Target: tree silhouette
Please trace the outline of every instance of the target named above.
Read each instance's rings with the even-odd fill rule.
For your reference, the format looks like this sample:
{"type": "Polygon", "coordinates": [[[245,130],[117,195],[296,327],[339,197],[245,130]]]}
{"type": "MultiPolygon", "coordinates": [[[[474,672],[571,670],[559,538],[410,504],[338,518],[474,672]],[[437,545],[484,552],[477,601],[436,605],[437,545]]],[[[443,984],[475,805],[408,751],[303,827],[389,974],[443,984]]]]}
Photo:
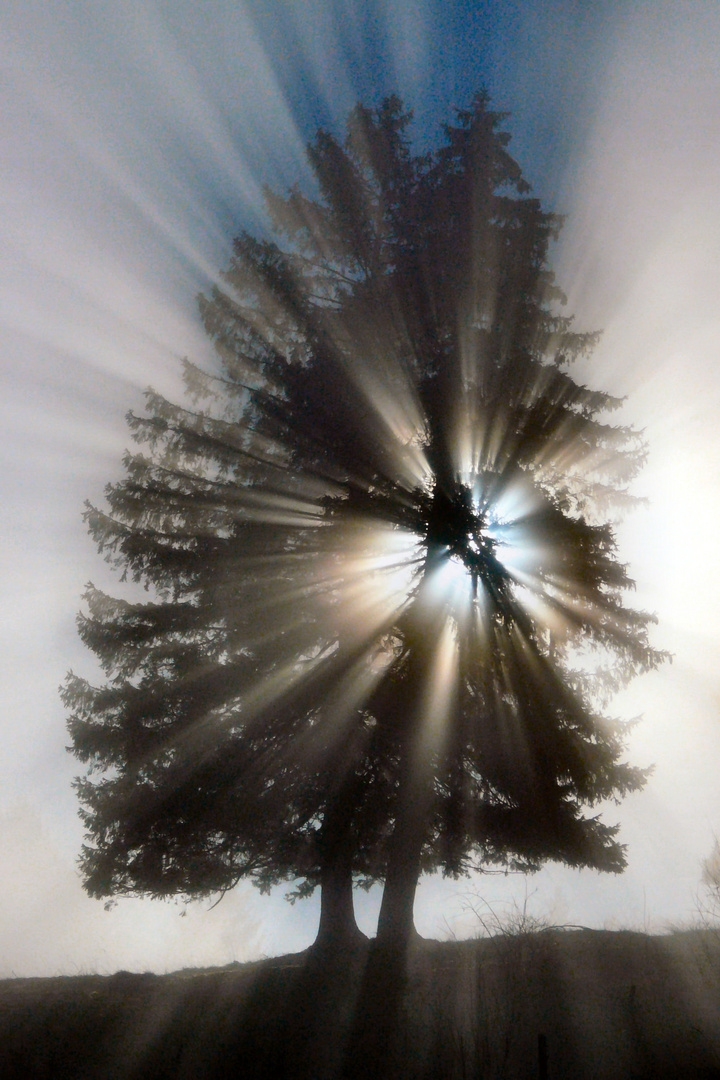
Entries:
{"type": "Polygon", "coordinates": [[[108,682],[97,688],[71,674],[64,688],[74,753],[101,774],[76,781],[89,837],[80,862],[91,894],[213,895],[248,874],[263,886],[295,877],[302,895],[322,885],[321,938],[353,937],[352,877],[386,881],[377,935],[383,941],[408,941],[418,874],[437,867],[454,876],[488,863],[535,868],[548,859],[617,872],[624,866],[624,848],[591,808],[641,787],[647,773],[622,761],[626,724],[604,715],[613,690],[664,659],[647,641],[648,615],[626,605],[631,580],[617,559],[612,515],[633,503],[626,487],[644,461],[639,434],[606,418],[621,402],[572,379],[568,367],[596,343],[555,310],[564,301],[546,261],[562,220],[533,200],[486,95],[479,94],[430,154],[415,155],[407,132],[411,117],[396,97],[351,111],[343,144],[322,130],[307,150],[318,191],[266,192],[273,239],[240,236],[222,286],[199,302],[219,359],[216,372],[185,363],[188,402],[178,406],[148,391],[146,416],[128,418],[142,452],[125,456],[126,478],[107,489],[108,511],[87,507],[88,526],[105,557],[152,592],[145,602],[114,600],[90,587],[79,633],[104,666],[108,682]]]}
{"type": "Polygon", "coordinates": [[[706,924],[714,925],[720,915],[720,843],[716,836],[713,848],[709,856],[702,862],[702,881],[700,893],[698,897],[698,908],[702,921],[706,924]]]}

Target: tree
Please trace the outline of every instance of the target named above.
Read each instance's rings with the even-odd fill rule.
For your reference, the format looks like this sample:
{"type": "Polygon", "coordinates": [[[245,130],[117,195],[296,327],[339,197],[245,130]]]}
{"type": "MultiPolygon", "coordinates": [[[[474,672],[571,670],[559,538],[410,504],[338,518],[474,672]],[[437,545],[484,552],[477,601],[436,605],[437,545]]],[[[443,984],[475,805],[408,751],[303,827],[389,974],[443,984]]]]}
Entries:
{"type": "Polygon", "coordinates": [[[702,881],[697,903],[698,909],[703,924],[713,926],[717,921],[720,914],[720,843],[716,836],[713,848],[709,856],[702,862],[702,881]]]}
{"type": "Polygon", "coordinates": [[[110,682],[98,689],[71,675],[65,687],[74,753],[104,775],[77,781],[90,841],[81,859],[89,891],[207,894],[230,887],[243,874],[265,885],[291,876],[322,887],[323,923],[330,936],[352,934],[352,875],[386,880],[378,936],[389,941],[409,938],[416,883],[423,868],[461,874],[479,861],[535,867],[547,859],[618,872],[625,862],[617,831],[587,809],[641,787],[646,774],[622,761],[626,725],[603,715],[612,690],[664,658],[648,644],[649,616],[625,604],[632,581],[618,559],[610,514],[633,503],[626,487],[643,462],[639,434],[606,418],[620,401],[572,380],[568,366],[596,342],[554,311],[563,300],[546,261],[562,221],[532,198],[486,95],[479,94],[431,155],[414,155],[407,130],[411,117],[395,97],[350,112],[344,144],[321,130],[308,150],[319,193],[266,194],[274,239],[239,236],[221,287],[199,302],[219,359],[215,373],[185,364],[189,402],[180,407],[149,391],[147,416],[128,418],[144,453],[125,456],[126,479],[108,489],[109,513],[88,506],[88,527],[107,558],[154,592],[147,602],[119,602],[90,589],[79,632],[104,665],[110,682]]]}

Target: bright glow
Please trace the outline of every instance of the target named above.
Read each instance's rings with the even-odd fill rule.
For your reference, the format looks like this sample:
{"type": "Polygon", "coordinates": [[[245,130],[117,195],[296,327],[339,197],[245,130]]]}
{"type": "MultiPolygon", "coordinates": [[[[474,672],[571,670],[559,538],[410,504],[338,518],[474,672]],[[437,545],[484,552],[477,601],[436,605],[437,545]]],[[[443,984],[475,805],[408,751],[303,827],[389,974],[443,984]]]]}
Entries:
{"type": "Polygon", "coordinates": [[[450,618],[446,618],[440,628],[437,637],[435,651],[422,696],[414,765],[418,772],[423,773],[430,769],[446,738],[452,707],[452,700],[457,688],[458,666],[458,655],[454,622],[450,618]]]}
{"type": "Polygon", "coordinates": [[[403,529],[374,525],[370,527],[360,527],[349,535],[344,534],[341,543],[341,572],[345,589],[357,590],[367,597],[368,605],[377,604],[388,612],[399,610],[406,604],[414,589],[423,558],[421,544],[415,536],[403,529]]]}
{"type": "Polygon", "coordinates": [[[429,594],[435,598],[444,598],[451,610],[464,606],[471,596],[471,578],[465,563],[458,555],[447,558],[431,574],[428,584],[429,594]]]}

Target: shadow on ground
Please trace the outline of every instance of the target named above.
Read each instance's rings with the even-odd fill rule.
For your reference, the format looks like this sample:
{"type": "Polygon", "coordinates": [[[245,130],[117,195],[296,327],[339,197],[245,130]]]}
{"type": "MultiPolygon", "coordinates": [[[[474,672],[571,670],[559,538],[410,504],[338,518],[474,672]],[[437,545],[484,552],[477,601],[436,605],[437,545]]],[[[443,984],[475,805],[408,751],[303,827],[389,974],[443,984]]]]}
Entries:
{"type": "Polygon", "coordinates": [[[547,1077],[586,1080],[694,1080],[720,1078],[720,932],[690,931],[659,937],[630,932],[549,930],[536,933],[466,942],[424,942],[412,948],[404,973],[366,944],[334,954],[313,951],[221,969],[191,970],[162,976],[127,974],[0,981],[0,1075],[4,1078],[144,1080],[207,1080],[237,1076],[247,1080],[355,1080],[360,1077],[407,1077],[413,1080],[547,1077]]]}

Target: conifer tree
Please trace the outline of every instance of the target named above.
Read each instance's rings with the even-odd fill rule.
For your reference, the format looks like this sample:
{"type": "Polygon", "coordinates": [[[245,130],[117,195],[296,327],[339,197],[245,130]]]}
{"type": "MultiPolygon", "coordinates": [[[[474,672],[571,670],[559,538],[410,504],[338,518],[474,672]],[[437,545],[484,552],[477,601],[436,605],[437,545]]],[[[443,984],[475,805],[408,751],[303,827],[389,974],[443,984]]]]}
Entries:
{"type": "Polygon", "coordinates": [[[664,659],[648,642],[649,616],[627,605],[630,578],[617,557],[612,517],[633,503],[627,488],[645,457],[638,433],[607,418],[621,402],[572,378],[571,362],[592,350],[597,336],[576,331],[548,265],[548,249],[562,222],[531,197],[496,113],[480,93],[426,156],[412,152],[409,115],[396,97],[351,111],[344,142],[321,130],[308,150],[318,192],[266,193],[272,239],[240,235],[221,287],[199,301],[219,361],[216,372],[185,364],[188,401],[180,406],[149,392],[146,416],[129,418],[142,452],[125,457],[126,479],[108,489],[108,511],[87,507],[89,529],[107,558],[151,591],[146,602],[118,601],[89,588],[79,631],[108,672],[104,687],[70,676],[65,688],[74,753],[101,773],[77,781],[89,838],[81,860],[91,893],[211,894],[248,875],[263,885],[294,877],[302,894],[322,885],[321,938],[353,936],[352,877],[386,881],[378,931],[382,940],[408,940],[418,875],[437,867],[454,876],[488,863],[535,868],[548,859],[617,872],[625,865],[616,825],[606,825],[591,808],[641,787],[647,774],[623,761],[625,725],[605,715],[612,691],[664,659]]]}

